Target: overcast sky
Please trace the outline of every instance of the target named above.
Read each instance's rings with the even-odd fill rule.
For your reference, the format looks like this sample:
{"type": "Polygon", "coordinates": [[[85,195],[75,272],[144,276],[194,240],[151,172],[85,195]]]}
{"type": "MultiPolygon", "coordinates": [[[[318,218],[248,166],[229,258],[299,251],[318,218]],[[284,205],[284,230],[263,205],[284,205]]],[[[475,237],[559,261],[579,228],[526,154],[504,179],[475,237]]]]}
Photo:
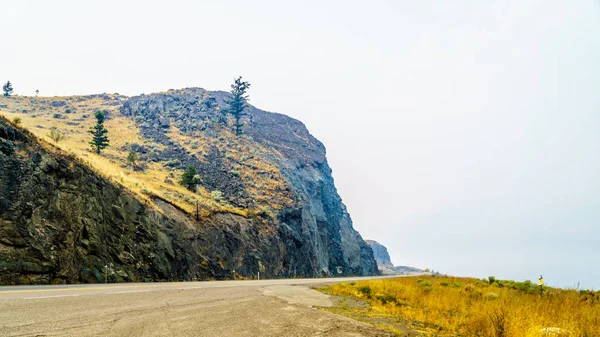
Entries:
{"type": "Polygon", "coordinates": [[[2,1],[0,16],[0,81],[12,80],[17,95],[65,95],[113,92],[130,95],[193,86],[226,91],[236,75],[251,81],[251,103],[262,109],[284,113],[300,120],[325,144],[338,189],[363,237],[386,244],[395,264],[426,267],[456,275],[484,277],[491,275],[518,280],[539,278],[540,273],[552,285],[572,286],[580,280],[583,287],[600,287],[600,0],[431,1],[247,1],[31,1],[2,1]]]}

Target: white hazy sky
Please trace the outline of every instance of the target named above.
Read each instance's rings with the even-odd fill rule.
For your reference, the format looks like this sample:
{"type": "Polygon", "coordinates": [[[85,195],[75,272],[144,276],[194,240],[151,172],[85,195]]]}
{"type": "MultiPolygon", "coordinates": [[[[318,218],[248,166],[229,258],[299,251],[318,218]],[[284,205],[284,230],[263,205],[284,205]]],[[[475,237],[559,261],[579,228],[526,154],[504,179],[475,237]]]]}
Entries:
{"type": "Polygon", "coordinates": [[[238,74],[251,81],[251,103],[262,109],[284,113],[303,121],[312,133],[326,145],[337,186],[362,236],[387,245],[394,263],[430,268],[457,275],[535,280],[541,273],[551,285],[600,287],[600,0],[430,1],[176,1],[48,1],[0,1],[0,81],[12,80],[17,94],[64,95],[112,92],[131,95],[191,86],[225,90],[238,74]]]}

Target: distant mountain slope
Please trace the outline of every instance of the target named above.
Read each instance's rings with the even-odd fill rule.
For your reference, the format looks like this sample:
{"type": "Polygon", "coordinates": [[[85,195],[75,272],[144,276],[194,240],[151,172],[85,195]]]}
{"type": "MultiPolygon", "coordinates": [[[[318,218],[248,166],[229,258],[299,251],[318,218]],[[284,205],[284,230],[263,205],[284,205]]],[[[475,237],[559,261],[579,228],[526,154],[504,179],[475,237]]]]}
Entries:
{"type": "Polygon", "coordinates": [[[364,240],[371,248],[373,250],[374,256],[379,268],[384,267],[393,267],[389,254],[386,247],[382,245],[378,242],[373,240],[364,240]]]}
{"type": "Polygon", "coordinates": [[[385,274],[406,274],[421,273],[425,271],[423,270],[413,267],[403,266],[394,266],[390,258],[387,248],[378,242],[373,240],[364,240],[370,246],[373,251],[378,267],[379,271],[385,274]]]}
{"type": "Polygon", "coordinates": [[[46,149],[48,158],[54,157],[51,145],[37,142],[34,137],[2,120],[1,127],[21,135],[21,145],[5,133],[3,143],[17,145],[14,150],[0,155],[0,168],[7,173],[13,167],[30,167],[36,178],[18,170],[11,177],[2,176],[0,196],[6,206],[0,213],[0,230],[14,239],[0,239],[0,282],[22,283],[65,282],[90,282],[100,280],[99,272],[108,263],[112,263],[114,280],[220,278],[251,277],[259,271],[266,277],[334,275],[366,275],[377,273],[372,251],[352,227],[352,222],[335,188],[323,145],[310,134],[301,122],[280,114],[271,113],[250,107],[250,115],[245,121],[245,135],[235,136],[231,130],[231,121],[223,118],[225,92],[210,92],[198,87],[133,97],[110,94],[64,97],[0,97],[0,113],[10,118],[19,117],[22,125],[34,134],[66,152],[56,170],[44,171],[46,167],[31,153],[23,154],[19,146],[46,149]],[[93,113],[99,109],[106,110],[111,146],[100,157],[89,150],[87,129],[93,124],[93,113]],[[116,237],[93,236],[95,232],[120,231],[123,226],[132,229],[148,221],[153,224],[146,239],[123,235],[123,243],[116,237]],[[175,182],[190,164],[198,169],[201,184],[195,192],[188,191],[175,182]],[[33,196],[23,191],[38,180],[49,180],[48,190],[40,191],[40,200],[29,201],[33,196]],[[144,170],[135,170],[126,163],[128,151],[139,152],[144,170]],[[77,167],[77,177],[88,177],[66,182],[62,173],[64,165],[77,167]],[[104,198],[102,190],[93,190],[93,186],[109,186],[116,196],[104,198]],[[63,133],[64,140],[56,142],[46,137],[51,130],[63,133]],[[136,211],[124,214],[112,206],[127,210],[134,203],[136,211]],[[102,181],[89,188],[80,186],[85,181],[102,181]],[[146,268],[144,272],[130,266],[138,262],[146,268]],[[89,220],[93,212],[103,215],[101,219],[89,220]],[[35,244],[51,237],[50,243],[35,244]],[[68,224],[61,221],[60,217],[70,219],[68,224]]]}

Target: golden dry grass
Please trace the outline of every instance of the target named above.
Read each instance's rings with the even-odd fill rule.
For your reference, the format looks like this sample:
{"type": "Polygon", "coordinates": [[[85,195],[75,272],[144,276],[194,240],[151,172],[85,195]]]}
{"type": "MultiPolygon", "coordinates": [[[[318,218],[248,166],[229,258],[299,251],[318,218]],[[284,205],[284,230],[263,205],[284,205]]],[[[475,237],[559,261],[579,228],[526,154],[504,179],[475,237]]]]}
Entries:
{"type": "MultiPolygon", "coordinates": [[[[203,136],[202,132],[184,135],[172,123],[167,134],[169,138],[202,160],[212,146],[226,154],[226,160],[231,172],[235,172],[239,176],[247,190],[257,204],[270,208],[265,212],[270,213],[270,209],[277,210],[293,206],[294,202],[289,193],[285,191],[290,188],[278,168],[267,157],[275,152],[258,144],[245,135],[238,136],[230,129],[217,126],[218,137],[214,138],[203,136]]],[[[252,211],[265,211],[263,210],[249,210],[252,211]]]]}
{"type": "MultiPolygon", "coordinates": [[[[542,329],[558,327],[549,331],[562,331],[564,336],[585,337],[600,336],[600,293],[548,288],[540,295],[538,286],[528,282],[496,281],[492,284],[486,281],[469,278],[435,277],[410,277],[405,278],[374,280],[332,285],[322,291],[335,295],[365,300],[371,305],[367,308],[342,310],[341,314],[350,314],[354,311],[362,310],[367,317],[387,318],[405,325],[427,336],[519,337],[551,336],[542,329]]],[[[395,331],[394,324],[382,327],[395,331]]]]}
{"type": "MultiPolygon", "coordinates": [[[[205,218],[214,213],[221,212],[237,214],[246,217],[251,213],[258,213],[259,210],[240,209],[213,198],[210,191],[200,187],[195,193],[180,186],[176,183],[183,171],[165,167],[161,162],[148,162],[145,171],[134,171],[126,166],[127,151],[123,150],[130,143],[144,144],[144,140],[132,119],[119,115],[118,106],[113,103],[125,99],[121,96],[108,94],[103,96],[37,97],[14,96],[9,98],[0,98],[0,113],[9,119],[20,118],[20,125],[41,139],[72,155],[104,177],[124,187],[133,193],[141,200],[161,211],[153,201],[153,197],[158,197],[167,201],[190,214],[196,213],[196,203],[200,204],[200,216],[205,218]],[[109,131],[110,146],[100,156],[92,152],[89,145],[90,137],[87,131],[95,123],[94,114],[97,110],[108,110],[110,117],[106,120],[105,125],[109,131]],[[57,142],[48,137],[52,129],[64,134],[64,139],[57,142]],[[66,102],[66,106],[53,106],[52,102],[66,102]],[[61,114],[60,118],[55,118],[55,114],[61,114]],[[65,113],[68,108],[71,112],[65,113]],[[171,184],[166,181],[176,182],[171,184]]],[[[247,178],[251,174],[241,167],[239,171],[248,187],[250,193],[259,203],[274,204],[273,208],[279,208],[290,204],[292,200],[272,194],[285,188],[284,181],[278,169],[265,162],[266,167],[276,179],[262,179],[259,183],[247,178]],[[255,186],[263,187],[256,190],[255,186]]],[[[257,144],[246,144],[251,141],[238,139],[230,132],[220,132],[220,138],[227,138],[227,144],[234,145],[227,151],[238,159],[242,158],[241,151],[249,149],[257,144]]],[[[198,142],[203,146],[220,143],[199,134],[192,138],[178,134],[178,130],[172,129],[170,133],[176,143],[188,149],[191,140],[198,142]]],[[[159,144],[152,144],[158,148],[164,148],[159,144]]]]}

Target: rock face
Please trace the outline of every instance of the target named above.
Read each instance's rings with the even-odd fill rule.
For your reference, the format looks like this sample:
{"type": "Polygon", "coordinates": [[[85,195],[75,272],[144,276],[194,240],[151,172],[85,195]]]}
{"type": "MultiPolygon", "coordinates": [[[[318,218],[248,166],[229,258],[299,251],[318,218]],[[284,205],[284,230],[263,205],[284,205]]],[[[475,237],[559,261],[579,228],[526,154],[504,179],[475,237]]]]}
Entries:
{"type": "Polygon", "coordinates": [[[232,206],[265,210],[256,216],[246,216],[225,212],[214,212],[199,223],[189,214],[168,200],[151,195],[151,204],[139,201],[134,194],[100,176],[78,160],[47,144],[42,144],[29,132],[15,127],[0,117],[0,284],[103,282],[106,276],[110,281],[222,279],[254,276],[259,271],[266,277],[279,277],[335,275],[369,275],[378,273],[372,250],[352,227],[352,221],[336,190],[326,158],[324,146],[309,133],[301,122],[280,114],[270,113],[251,107],[246,121],[245,136],[235,145],[250,152],[243,156],[260,160],[230,158],[222,127],[225,92],[209,92],[202,89],[187,89],[179,91],[125,98],[120,110],[121,115],[133,119],[147,143],[161,145],[149,150],[146,145],[133,144],[147,161],[157,161],[179,169],[192,165],[198,168],[203,187],[217,199],[232,206]],[[182,135],[202,134],[205,139],[216,141],[205,146],[201,156],[191,152],[190,148],[175,142],[169,134],[175,126],[182,135]],[[252,177],[263,184],[255,184],[244,175],[249,171],[252,177]]]}
{"type": "MultiPolygon", "coordinates": [[[[264,154],[263,160],[273,164],[279,169],[286,187],[284,191],[277,191],[295,200],[295,207],[286,207],[277,215],[280,234],[286,238],[286,250],[302,250],[306,258],[302,260],[293,260],[291,265],[309,264],[310,275],[331,275],[342,274],[367,275],[377,273],[376,266],[373,262],[372,252],[352,226],[352,222],[337,192],[325,155],[325,146],[311,135],[301,122],[281,114],[265,112],[250,105],[245,125],[245,133],[262,148],[271,150],[264,154]]],[[[217,130],[227,107],[225,101],[229,94],[221,91],[210,92],[199,88],[190,88],[185,90],[132,97],[123,106],[120,113],[136,118],[144,135],[161,144],[174,146],[162,130],[156,127],[162,116],[170,117],[183,135],[201,131],[210,136],[209,130],[217,130]]],[[[207,151],[204,161],[183,149],[178,149],[166,154],[163,160],[178,160],[182,167],[190,165],[198,167],[201,175],[208,178],[203,182],[208,189],[221,191],[232,204],[243,206],[255,206],[246,186],[228,172],[224,163],[224,150],[211,146],[207,151]]],[[[294,275],[306,275],[306,271],[294,270],[288,271],[294,275]]]]}
{"type": "Polygon", "coordinates": [[[423,273],[424,271],[420,269],[412,267],[406,266],[394,266],[391,261],[387,248],[378,242],[373,240],[364,240],[372,249],[380,272],[385,275],[406,274],[414,274],[423,273]]]}
{"type": "Polygon", "coordinates": [[[373,240],[364,240],[370,246],[373,251],[375,259],[379,268],[386,267],[392,268],[394,267],[392,263],[388,252],[386,247],[382,245],[378,242],[373,240]]]}

